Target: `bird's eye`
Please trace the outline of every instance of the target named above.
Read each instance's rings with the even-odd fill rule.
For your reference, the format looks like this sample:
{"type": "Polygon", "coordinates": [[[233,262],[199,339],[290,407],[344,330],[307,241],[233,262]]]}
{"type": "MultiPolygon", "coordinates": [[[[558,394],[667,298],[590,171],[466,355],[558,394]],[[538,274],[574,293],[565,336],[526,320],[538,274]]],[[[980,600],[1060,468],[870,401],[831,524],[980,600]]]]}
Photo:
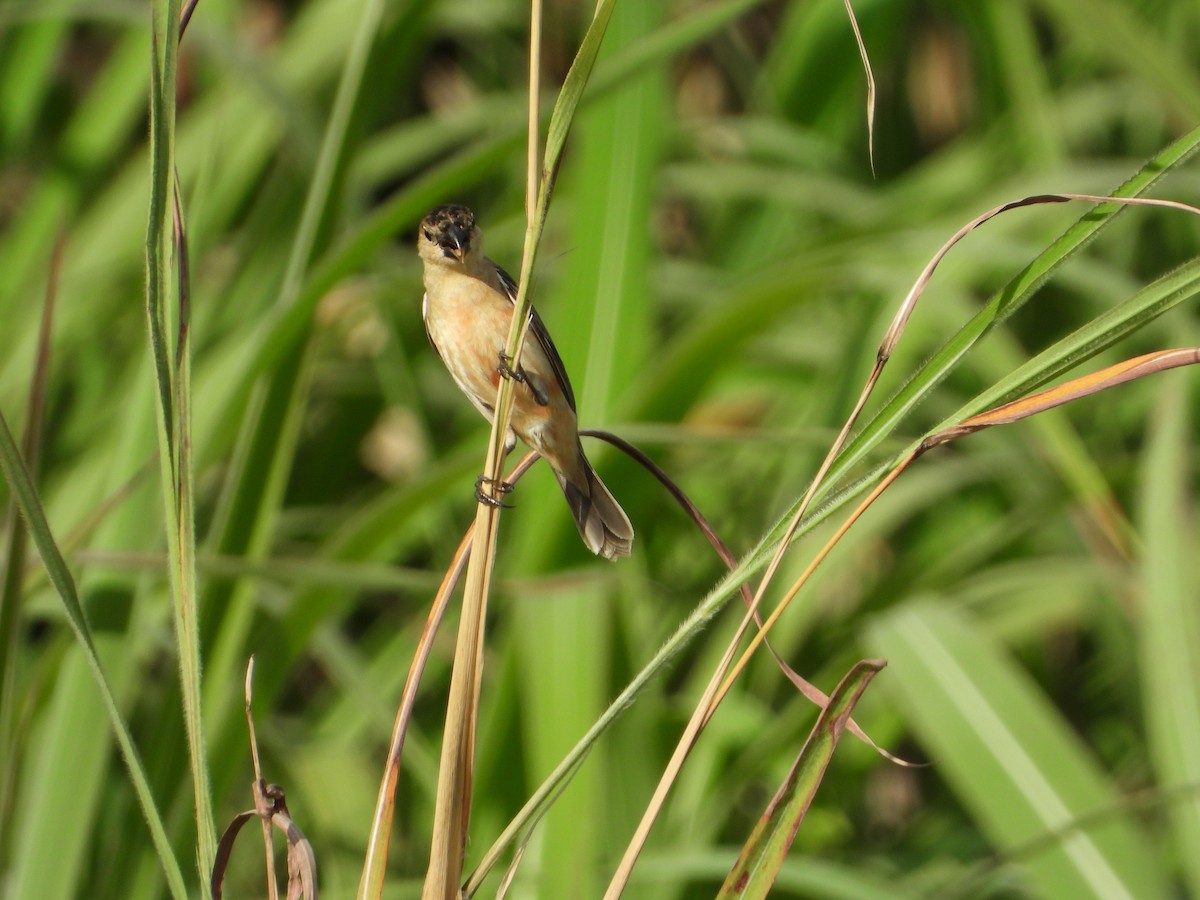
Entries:
{"type": "Polygon", "coordinates": [[[432,232],[428,229],[423,229],[423,233],[426,240],[433,241],[433,236],[432,232]]]}

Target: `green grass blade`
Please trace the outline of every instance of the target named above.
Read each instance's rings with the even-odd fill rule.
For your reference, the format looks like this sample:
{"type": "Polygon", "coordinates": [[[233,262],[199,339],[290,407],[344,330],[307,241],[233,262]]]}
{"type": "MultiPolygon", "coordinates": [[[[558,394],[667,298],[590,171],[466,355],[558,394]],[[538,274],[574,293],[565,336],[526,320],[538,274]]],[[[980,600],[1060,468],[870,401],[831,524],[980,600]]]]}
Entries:
{"type": "MultiPolygon", "coordinates": [[[[1124,210],[1116,205],[1101,205],[1087,213],[1005,287],[969,322],[870,420],[847,446],[831,469],[828,478],[831,483],[840,478],[886,436],[894,432],[901,421],[940,384],[982,337],[1025,305],[1039,288],[1070,258],[1098,236],[1124,210]]],[[[1151,160],[1112,195],[1120,197],[1140,196],[1200,150],[1200,128],[1196,128],[1173,143],[1151,160]]]]}
{"type": "MultiPolygon", "coordinates": [[[[162,475],[170,580],[174,602],[176,643],[193,787],[197,857],[203,896],[208,894],[208,877],[215,857],[216,839],[203,726],[193,498],[190,373],[186,312],[171,310],[173,292],[169,262],[172,243],[171,206],[175,194],[174,155],[176,77],[180,0],[158,0],[153,7],[150,117],[151,161],[150,205],[146,237],[146,311],[158,398],[159,451],[162,475]],[[171,324],[178,329],[178,347],[172,352],[171,324]]],[[[188,290],[183,275],[179,291],[188,290]]]]}
{"type": "Polygon", "coordinates": [[[1049,382],[1118,342],[1165,313],[1200,293],[1200,257],[1160,278],[1021,365],[990,388],[980,393],[945,420],[945,425],[1023,395],[1049,382]]]}
{"type": "Polygon", "coordinates": [[[836,687],[787,777],[748,840],[717,896],[722,900],[733,898],[766,898],[773,887],[802,821],[823,778],[836,746],[857,702],[871,680],[884,666],[883,661],[862,661],[854,666],[836,687]]]}
{"type": "MultiPolygon", "coordinates": [[[[1189,405],[1195,395],[1195,384],[1185,375],[1165,383],[1152,419],[1149,446],[1144,461],[1139,520],[1145,539],[1141,555],[1141,594],[1137,622],[1148,749],[1158,785],[1165,791],[1176,785],[1200,785],[1200,761],[1195,750],[1200,744],[1200,611],[1196,605],[1197,589],[1195,558],[1198,536],[1194,512],[1190,499],[1195,448],[1189,405]]],[[[1174,850],[1192,895],[1200,895],[1200,801],[1193,790],[1167,808],[1174,850]]]]}
{"type": "Polygon", "coordinates": [[[52,583],[62,602],[69,623],[84,653],[127,767],[153,841],[173,896],[182,900],[187,896],[181,871],[171,849],[143,767],[128,729],[121,715],[97,652],[76,591],[74,580],[55,542],[34,487],[5,418],[0,413],[0,467],[20,509],[52,583]]]}
{"type": "Polygon", "coordinates": [[[1109,818],[1075,829],[1076,822],[1094,812],[1118,807],[1119,794],[1069,724],[1013,661],[970,620],[944,605],[911,604],[880,617],[869,630],[870,646],[890,661],[888,685],[893,687],[906,720],[929,754],[935,767],[1002,855],[1058,832],[1059,836],[1021,859],[1038,895],[1153,898],[1168,896],[1161,869],[1154,865],[1151,844],[1132,815],[1109,818]]]}

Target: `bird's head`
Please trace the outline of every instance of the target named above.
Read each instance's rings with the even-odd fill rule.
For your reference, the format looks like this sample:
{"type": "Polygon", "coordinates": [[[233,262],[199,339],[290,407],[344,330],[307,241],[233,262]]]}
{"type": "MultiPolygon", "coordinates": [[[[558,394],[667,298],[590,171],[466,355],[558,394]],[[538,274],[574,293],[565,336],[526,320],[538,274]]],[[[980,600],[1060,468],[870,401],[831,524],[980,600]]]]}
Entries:
{"type": "Polygon", "coordinates": [[[473,252],[479,252],[481,248],[481,233],[476,225],[474,214],[466,207],[459,205],[443,205],[432,210],[421,221],[418,238],[418,249],[422,258],[432,262],[450,260],[462,262],[473,252]]]}

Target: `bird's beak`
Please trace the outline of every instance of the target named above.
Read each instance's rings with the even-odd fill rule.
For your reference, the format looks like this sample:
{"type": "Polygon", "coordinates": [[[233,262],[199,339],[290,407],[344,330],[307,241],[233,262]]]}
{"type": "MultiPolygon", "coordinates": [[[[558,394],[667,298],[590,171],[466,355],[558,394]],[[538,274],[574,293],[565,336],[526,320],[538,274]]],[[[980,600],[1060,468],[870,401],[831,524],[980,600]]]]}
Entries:
{"type": "Polygon", "coordinates": [[[469,243],[470,235],[462,229],[456,225],[451,225],[446,231],[440,243],[445,256],[461,260],[469,243]]]}

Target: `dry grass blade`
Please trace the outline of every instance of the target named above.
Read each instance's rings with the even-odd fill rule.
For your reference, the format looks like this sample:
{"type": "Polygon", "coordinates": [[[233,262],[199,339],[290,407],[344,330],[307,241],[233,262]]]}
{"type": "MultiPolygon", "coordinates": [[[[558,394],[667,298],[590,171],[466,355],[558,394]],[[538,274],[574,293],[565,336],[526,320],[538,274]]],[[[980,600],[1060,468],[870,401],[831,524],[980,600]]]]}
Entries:
{"type": "MultiPolygon", "coordinates": [[[[387,856],[395,807],[395,796],[405,739],[422,677],[430,655],[435,637],[467,560],[473,543],[474,525],[471,525],[463,536],[436,594],[413,656],[394,724],[387,762],[379,791],[357,896],[361,900],[382,897],[387,856]]],[[[515,485],[539,457],[531,451],[505,477],[506,482],[515,485]]]]}
{"type": "MultiPolygon", "coordinates": [[[[1054,204],[1076,201],[1159,207],[1179,210],[1200,216],[1200,208],[1176,201],[1136,197],[1120,198],[1070,193],[1056,193],[1030,196],[996,206],[966,223],[940,247],[923,269],[899,307],[880,344],[875,362],[856,403],[818,470],[789,524],[766,570],[755,597],[754,609],[758,606],[805,514],[833,464],[846,442],[904,331],[915,307],[941,262],[953,247],[969,234],[990,220],[1008,211],[1041,204],[1054,204]]],[[[740,628],[734,640],[739,640],[743,632],[740,628]]]]}
{"type": "MultiPolygon", "coordinates": [[[[469,818],[478,704],[482,684],[484,624],[494,560],[499,507],[480,502],[476,515],[474,544],[468,567],[442,746],[429,866],[423,890],[424,900],[453,900],[459,895],[469,818]]],[[[530,321],[532,271],[567,135],[597,56],[615,0],[602,0],[574,59],[552,113],[534,214],[527,222],[520,279],[505,355],[517,366],[530,321]]],[[[503,445],[512,412],[513,384],[510,378],[500,378],[495,402],[491,435],[483,473],[485,481],[497,485],[504,454],[503,445]]],[[[541,56],[541,31],[531,30],[530,59],[541,56]]],[[[537,65],[531,64],[530,92],[537,93],[537,65]]],[[[536,141],[528,149],[530,157],[537,158],[536,141]]],[[[536,10],[531,23],[540,27],[541,17],[536,10]]],[[[537,109],[536,101],[530,100],[530,111],[537,109]]]]}
{"type": "MultiPolygon", "coordinates": [[[[287,900],[319,900],[316,859],[312,845],[290,816],[283,790],[277,785],[259,782],[254,785],[256,808],[237,814],[224,832],[217,847],[214,869],[209,885],[213,900],[221,900],[223,893],[223,879],[236,838],[245,824],[256,817],[265,823],[268,830],[273,825],[284,833],[287,843],[288,888],[286,896],[287,900]]],[[[269,870],[273,893],[268,895],[277,898],[272,862],[269,870]]]]}
{"type": "MultiPolygon", "coordinates": [[[[737,567],[737,561],[705,516],[681,488],[647,455],[634,445],[614,434],[600,430],[581,430],[580,434],[598,438],[616,447],[640,464],[661,483],[700,530],[730,571],[737,567]]],[[[803,696],[822,709],[827,708],[830,697],[793,669],[776,651],[768,640],[766,647],[781,671],[803,696]]],[[[854,720],[850,719],[847,727],[854,736],[894,763],[907,766],[912,764],[892,754],[872,740],[854,720]]],[[[762,627],[761,615],[755,606],[753,596],[748,585],[744,583],[739,590],[750,615],[758,626],[762,627]]]]}
{"type": "Polygon", "coordinates": [[[182,38],[194,13],[196,7],[198,6],[199,0],[188,0],[186,6],[181,10],[179,22],[179,37],[182,38]]]}
{"type": "Polygon", "coordinates": [[[214,900],[220,900],[223,892],[223,881],[233,847],[242,828],[252,817],[257,817],[262,825],[264,840],[268,899],[278,900],[278,888],[274,865],[274,853],[271,828],[276,827],[285,833],[287,844],[288,883],[287,900],[303,897],[309,900],[318,900],[316,860],[312,846],[290,816],[283,787],[268,783],[263,779],[252,710],[254,659],[252,655],[248,661],[245,680],[245,712],[255,779],[252,785],[255,809],[237,814],[226,829],[217,845],[209,886],[214,900]]]}
{"type": "Polygon", "coordinates": [[[1141,377],[1183,366],[1200,363],[1200,348],[1193,347],[1159,351],[1134,358],[1090,374],[1075,378],[1055,387],[1003,405],[965,420],[961,423],[926,437],[877,485],[839,528],[790,588],[750,643],[722,686],[716,702],[723,696],[795,596],[848,530],[888,487],[927,450],[991,426],[1012,423],[1141,377]]]}
{"type": "Polygon", "coordinates": [[[958,425],[941,431],[922,442],[922,447],[927,449],[988,427],[1016,422],[1033,415],[1142,377],[1175,368],[1200,363],[1200,346],[1157,351],[1115,364],[1093,373],[1070,380],[1062,384],[1025,398],[1016,400],[970,418],[958,425]]]}
{"type": "Polygon", "coordinates": [[[672,783],[704,726],[779,616],[846,531],[876,499],[922,451],[920,447],[881,481],[812,561],[752,639],[737,663],[733,665],[736,649],[752,622],[757,619],[757,611],[806,512],[846,441],[904,330],[916,304],[943,258],[964,237],[986,222],[1005,212],[1028,206],[1076,201],[1162,207],[1200,215],[1200,209],[1177,201],[1135,197],[1119,198],[1070,193],[1055,193],[1030,196],[994,207],[964,225],[932,257],[902,302],[877,351],[876,362],[852,411],[823,461],[779,542],[762,578],[753,600],[699,700],[606,892],[606,900],[614,900],[623,889],[672,783]]]}
{"type": "Polygon", "coordinates": [[[718,900],[737,898],[763,898],[768,895],[819,786],[843,731],[849,722],[852,711],[871,680],[886,664],[885,660],[861,660],[842,679],[834,690],[829,703],[819,717],[792,767],[751,834],[718,895],[718,900]]]}
{"type": "Polygon", "coordinates": [[[318,889],[315,853],[310,842],[288,814],[285,799],[280,795],[279,806],[272,818],[273,823],[284,831],[286,837],[288,850],[287,856],[288,882],[287,900],[318,900],[318,889]]]}
{"type": "Polygon", "coordinates": [[[245,824],[257,816],[255,810],[249,810],[240,813],[235,816],[222,834],[217,846],[217,850],[214,859],[214,867],[210,879],[210,893],[214,900],[222,900],[224,877],[233,848],[237,838],[245,824]]]}
{"type": "Polygon", "coordinates": [[[876,105],[876,85],[868,52],[856,17],[850,0],[844,0],[845,9],[854,34],[867,82],[866,114],[868,133],[868,152],[871,169],[873,175],[875,170],[874,155],[874,129],[876,105]]]}

